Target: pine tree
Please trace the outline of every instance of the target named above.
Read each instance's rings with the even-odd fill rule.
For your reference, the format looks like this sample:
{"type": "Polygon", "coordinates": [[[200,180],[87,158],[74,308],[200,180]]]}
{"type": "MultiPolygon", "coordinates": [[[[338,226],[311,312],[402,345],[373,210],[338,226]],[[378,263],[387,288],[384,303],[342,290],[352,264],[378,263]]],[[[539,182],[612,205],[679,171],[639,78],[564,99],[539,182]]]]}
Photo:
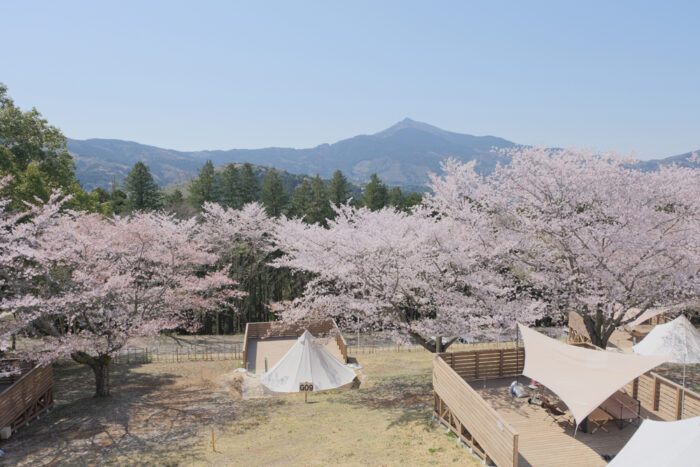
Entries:
{"type": "Polygon", "coordinates": [[[389,194],[389,204],[397,210],[405,210],[406,206],[405,199],[401,190],[400,187],[397,186],[392,188],[389,194]]]}
{"type": "Polygon", "coordinates": [[[236,209],[238,209],[243,205],[240,201],[240,180],[239,171],[234,164],[227,164],[224,168],[221,175],[221,187],[220,200],[223,205],[236,209]]]}
{"type": "Polygon", "coordinates": [[[161,195],[158,187],[153,178],[147,165],[140,161],[134,165],[127,175],[124,184],[125,191],[127,195],[127,205],[130,210],[152,210],[160,207],[161,195]]]}
{"type": "Polygon", "coordinates": [[[366,186],[363,195],[363,205],[373,211],[379,210],[385,207],[389,201],[388,190],[386,185],[382,183],[376,173],[371,175],[370,181],[366,186]]]}
{"type": "Polygon", "coordinates": [[[312,196],[313,190],[307,178],[302,183],[295,188],[292,198],[292,211],[295,216],[301,218],[307,215],[311,211],[312,196]]]}
{"type": "Polygon", "coordinates": [[[422,197],[423,197],[421,193],[414,191],[405,197],[404,206],[405,204],[406,209],[416,205],[420,205],[422,202],[422,197]]]}
{"type": "Polygon", "coordinates": [[[268,215],[274,217],[279,217],[287,205],[288,197],[283,185],[280,177],[275,169],[271,169],[262,184],[262,201],[268,215]]]}
{"type": "Polygon", "coordinates": [[[324,226],[327,226],[327,219],[333,217],[333,211],[331,207],[325,184],[318,174],[311,182],[311,196],[309,210],[307,213],[306,221],[310,223],[317,223],[324,226]]]}
{"type": "Polygon", "coordinates": [[[166,194],[163,198],[163,203],[166,208],[170,208],[177,205],[184,203],[184,197],[182,193],[179,189],[175,189],[172,193],[166,194]]]}
{"type": "Polygon", "coordinates": [[[347,203],[351,195],[350,185],[345,177],[339,169],[334,172],[332,179],[329,181],[328,191],[330,202],[337,206],[347,203]]]}
{"type": "Polygon", "coordinates": [[[205,202],[213,202],[218,201],[218,196],[217,176],[213,164],[211,160],[208,159],[200,171],[198,176],[191,181],[189,189],[190,193],[189,200],[195,206],[199,207],[205,202]]]}
{"type": "Polygon", "coordinates": [[[257,179],[253,171],[252,165],[249,163],[244,163],[240,173],[240,198],[241,204],[245,204],[259,200],[258,199],[259,187],[257,179]]]}

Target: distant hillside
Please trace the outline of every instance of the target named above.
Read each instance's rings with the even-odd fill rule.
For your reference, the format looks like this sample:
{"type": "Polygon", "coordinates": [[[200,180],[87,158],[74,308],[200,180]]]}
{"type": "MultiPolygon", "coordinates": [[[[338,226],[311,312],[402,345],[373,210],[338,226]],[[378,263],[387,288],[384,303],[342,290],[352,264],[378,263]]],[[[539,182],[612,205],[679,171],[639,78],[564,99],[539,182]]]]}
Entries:
{"type": "MultiPolygon", "coordinates": [[[[127,141],[108,139],[68,140],[68,148],[77,163],[76,175],[87,190],[99,185],[107,189],[114,180],[121,181],[135,162],[141,160],[149,165],[157,183],[162,186],[184,182],[194,177],[208,158],[217,166],[230,163],[248,162],[260,166],[274,167],[291,173],[313,175],[318,174],[327,179],[338,168],[353,182],[366,183],[372,173],[377,173],[385,183],[420,190],[428,180],[428,172],[439,172],[441,161],[450,156],[465,161],[477,160],[477,170],[488,173],[502,159],[494,149],[516,147],[516,143],[493,136],[476,136],[451,132],[423,123],[406,119],[374,135],[360,135],[331,144],[325,144],[305,149],[281,148],[243,149],[185,152],[160,148],[127,141]]],[[[665,159],[639,162],[644,169],[653,170],[661,164],[676,162],[683,164],[692,164],[689,153],[665,159]]]]}
{"type": "Polygon", "coordinates": [[[700,157],[693,159],[693,154],[700,154],[700,150],[661,159],[657,159],[645,161],[640,161],[639,164],[643,169],[651,171],[656,170],[662,165],[677,164],[682,167],[700,168],[700,157]]]}
{"type": "Polygon", "coordinates": [[[474,136],[446,131],[427,124],[406,119],[389,128],[373,135],[360,135],[331,144],[323,144],[309,149],[271,148],[247,150],[235,149],[229,150],[186,152],[165,149],[126,141],[101,139],[77,140],[68,139],[68,148],[76,161],[76,174],[85,188],[90,189],[96,186],[108,187],[114,179],[121,180],[136,161],[141,160],[149,165],[157,183],[164,185],[181,182],[192,178],[207,159],[211,159],[216,166],[231,162],[250,162],[257,165],[275,167],[294,173],[314,175],[318,173],[325,178],[330,178],[336,169],[341,169],[351,181],[364,183],[372,173],[377,173],[386,184],[404,186],[422,186],[428,180],[428,171],[438,172],[440,161],[450,156],[466,161],[476,159],[479,169],[489,171],[501,159],[491,149],[513,147],[515,143],[493,136],[474,136]]]}

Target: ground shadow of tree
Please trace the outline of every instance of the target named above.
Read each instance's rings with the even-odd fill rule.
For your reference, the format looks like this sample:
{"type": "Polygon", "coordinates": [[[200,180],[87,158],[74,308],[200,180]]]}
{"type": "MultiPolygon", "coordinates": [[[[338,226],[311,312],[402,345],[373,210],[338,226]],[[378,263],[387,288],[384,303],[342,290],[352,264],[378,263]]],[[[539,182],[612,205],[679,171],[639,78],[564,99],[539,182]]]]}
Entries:
{"type": "Polygon", "coordinates": [[[429,422],[431,417],[432,401],[432,384],[430,374],[410,374],[377,378],[373,379],[372,386],[353,390],[345,390],[331,401],[361,408],[382,411],[388,422],[387,429],[400,425],[418,422],[429,422]]]}
{"type": "Polygon", "coordinates": [[[92,398],[94,390],[91,370],[84,366],[64,364],[55,366],[55,384],[56,404],[52,412],[23,428],[0,446],[7,454],[0,459],[0,465],[30,464],[35,465],[92,465],[133,463],[132,459],[149,459],[167,463],[166,459],[172,458],[174,450],[188,454],[188,462],[201,459],[204,446],[201,435],[203,429],[247,429],[265,421],[268,411],[284,404],[284,400],[262,400],[244,403],[215,388],[198,385],[177,385],[180,375],[158,371],[148,372],[134,371],[141,365],[114,365],[111,376],[113,390],[111,398],[101,399],[92,398]]]}

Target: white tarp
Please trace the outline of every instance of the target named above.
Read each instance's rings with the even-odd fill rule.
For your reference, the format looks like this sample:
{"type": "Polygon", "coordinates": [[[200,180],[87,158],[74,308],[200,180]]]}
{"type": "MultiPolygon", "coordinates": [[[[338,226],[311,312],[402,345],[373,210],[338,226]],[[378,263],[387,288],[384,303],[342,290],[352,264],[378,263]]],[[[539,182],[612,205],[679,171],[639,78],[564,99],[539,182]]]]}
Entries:
{"type": "Polygon", "coordinates": [[[260,379],[261,383],[274,392],[299,392],[299,383],[306,382],[312,382],[315,390],[323,390],[336,388],[352,382],[355,377],[355,372],[350,368],[344,365],[329,353],[323,346],[318,343],[311,333],[306,329],[289,351],[266,373],[262,375],[260,379]]]}
{"type": "MultiPolygon", "coordinates": [[[[675,310],[675,307],[659,307],[657,308],[650,308],[646,310],[639,316],[631,322],[625,325],[629,328],[633,328],[640,325],[644,322],[653,318],[659,315],[662,315],[675,310]]],[[[629,319],[637,315],[641,310],[637,308],[631,308],[626,312],[624,319],[629,319]]]]}
{"type": "Polygon", "coordinates": [[[684,315],[680,315],[671,322],[655,326],[643,340],[633,347],[634,352],[641,355],[660,355],[665,354],[670,357],[667,361],[675,363],[684,363],[691,364],[700,363],[700,333],[688,320],[684,315]]]}
{"type": "Polygon", "coordinates": [[[519,324],[525,348],[524,375],[535,380],[550,389],[566,404],[578,424],[611,395],[638,376],[650,370],[666,361],[666,356],[644,356],[589,349],[569,345],[546,336],[519,324]]]}
{"type": "Polygon", "coordinates": [[[645,420],[623,448],[607,466],[614,467],[624,467],[628,466],[641,467],[652,466],[656,467],[671,466],[691,466],[700,464],[700,416],[688,419],[669,422],[663,421],[645,420]]]}

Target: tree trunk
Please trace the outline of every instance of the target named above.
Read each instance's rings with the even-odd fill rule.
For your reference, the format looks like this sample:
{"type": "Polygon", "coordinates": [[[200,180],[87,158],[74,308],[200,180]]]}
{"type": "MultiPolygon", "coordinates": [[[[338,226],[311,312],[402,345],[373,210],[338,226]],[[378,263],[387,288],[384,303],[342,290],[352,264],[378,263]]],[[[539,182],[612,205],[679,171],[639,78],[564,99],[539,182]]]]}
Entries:
{"type": "Polygon", "coordinates": [[[95,376],[95,393],[94,397],[106,397],[110,395],[110,383],[109,370],[111,359],[110,355],[101,355],[94,357],[82,351],[76,351],[70,355],[76,362],[90,366],[95,376]]]}
{"type": "Polygon", "coordinates": [[[598,309],[593,313],[587,312],[589,313],[582,314],[583,320],[589,335],[592,344],[601,348],[606,349],[608,341],[615,329],[614,324],[611,319],[606,319],[603,314],[602,310],[598,309]]]}
{"type": "Polygon", "coordinates": [[[442,344],[442,336],[436,336],[436,340],[434,344],[419,334],[413,332],[409,332],[409,335],[419,344],[427,350],[432,353],[438,353],[445,352],[449,346],[455,342],[459,337],[455,337],[451,339],[446,343],[442,344]]]}

